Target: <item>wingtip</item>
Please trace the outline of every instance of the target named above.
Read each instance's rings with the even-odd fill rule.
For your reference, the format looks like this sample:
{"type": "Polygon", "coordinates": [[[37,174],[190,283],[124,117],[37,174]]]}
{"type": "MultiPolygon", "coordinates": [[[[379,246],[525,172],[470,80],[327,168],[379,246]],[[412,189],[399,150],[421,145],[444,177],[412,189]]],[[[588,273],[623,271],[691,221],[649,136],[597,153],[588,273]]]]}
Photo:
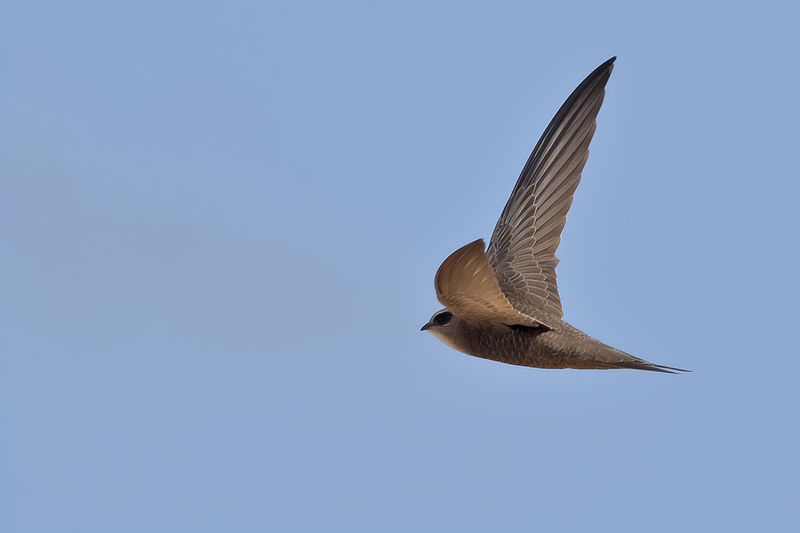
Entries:
{"type": "Polygon", "coordinates": [[[612,56],[594,69],[575,90],[567,101],[568,103],[576,93],[580,93],[581,89],[598,82],[604,86],[608,79],[609,79],[615,63],[617,56],[612,56]]]}
{"type": "Polygon", "coordinates": [[[608,59],[604,62],[598,67],[598,70],[607,70],[611,71],[617,58],[617,56],[612,56],[612,57],[608,59]]]}

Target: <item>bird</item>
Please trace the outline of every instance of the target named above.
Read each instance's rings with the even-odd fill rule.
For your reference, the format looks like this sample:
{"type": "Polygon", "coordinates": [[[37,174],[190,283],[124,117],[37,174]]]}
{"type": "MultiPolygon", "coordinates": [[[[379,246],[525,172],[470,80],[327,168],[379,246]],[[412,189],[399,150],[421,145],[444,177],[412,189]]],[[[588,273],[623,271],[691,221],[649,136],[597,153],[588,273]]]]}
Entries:
{"type": "Polygon", "coordinates": [[[557,251],[570,206],[588,156],[590,143],[596,128],[596,118],[604,100],[605,90],[616,60],[616,55],[602,63],[583,80],[564,102],[546,128],[526,162],[497,223],[487,250],[482,238],[467,244],[447,256],[434,277],[437,298],[445,307],[434,314],[420,330],[429,332],[450,347],[469,355],[514,365],[551,369],[630,369],[669,373],[687,372],[687,370],[652,363],[605,344],[564,321],[556,277],[557,251]]]}

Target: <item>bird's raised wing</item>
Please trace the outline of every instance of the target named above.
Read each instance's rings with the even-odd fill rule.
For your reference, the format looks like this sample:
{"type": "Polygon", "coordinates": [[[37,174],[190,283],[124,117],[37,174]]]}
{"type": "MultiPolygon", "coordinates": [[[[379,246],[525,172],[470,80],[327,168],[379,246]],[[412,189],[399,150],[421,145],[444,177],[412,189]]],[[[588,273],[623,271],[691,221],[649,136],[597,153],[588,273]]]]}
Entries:
{"type": "Polygon", "coordinates": [[[530,316],[549,315],[561,318],[563,313],[557,288],[555,268],[558,262],[556,255],[566,217],[588,156],[588,150],[596,125],[596,117],[604,99],[604,88],[610,76],[615,58],[611,58],[597,68],[575,89],[550,122],[526,163],[493,233],[488,252],[489,261],[501,290],[515,308],[530,316]]]}
{"type": "Polygon", "coordinates": [[[541,321],[535,320],[516,309],[502,291],[485,255],[483,240],[477,240],[460,248],[447,257],[438,270],[435,279],[437,297],[442,304],[455,315],[463,318],[509,325],[526,325],[531,326],[548,325],[541,321]]]}

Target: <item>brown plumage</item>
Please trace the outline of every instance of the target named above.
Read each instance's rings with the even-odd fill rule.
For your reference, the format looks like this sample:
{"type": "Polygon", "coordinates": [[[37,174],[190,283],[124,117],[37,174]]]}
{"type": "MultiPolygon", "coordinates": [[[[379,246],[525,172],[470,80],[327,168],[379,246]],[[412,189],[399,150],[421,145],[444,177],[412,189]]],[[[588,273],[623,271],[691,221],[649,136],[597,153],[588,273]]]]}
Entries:
{"type": "Polygon", "coordinates": [[[511,364],[543,368],[610,369],[626,368],[666,372],[683,370],[650,363],[597,341],[562,320],[563,312],[556,281],[557,250],[570,206],[589,152],[589,145],[596,127],[596,118],[603,101],[605,86],[613,69],[614,57],[597,67],[573,92],[557,112],[533,150],[496,225],[487,254],[482,240],[473,241],[451,254],[440,266],[435,279],[437,298],[447,308],[437,312],[422,329],[430,331],[448,345],[467,354],[511,364]]]}

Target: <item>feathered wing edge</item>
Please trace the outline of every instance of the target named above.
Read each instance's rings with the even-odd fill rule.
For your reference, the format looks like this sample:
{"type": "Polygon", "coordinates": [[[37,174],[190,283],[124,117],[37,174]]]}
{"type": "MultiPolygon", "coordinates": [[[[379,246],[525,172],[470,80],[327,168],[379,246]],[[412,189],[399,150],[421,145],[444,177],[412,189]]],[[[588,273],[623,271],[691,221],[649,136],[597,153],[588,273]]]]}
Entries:
{"type": "Polygon", "coordinates": [[[604,98],[606,84],[610,76],[616,58],[611,58],[599,66],[581,82],[562,105],[550,122],[528,158],[494,230],[488,253],[491,265],[502,289],[515,306],[530,315],[535,315],[538,309],[559,318],[563,312],[557,285],[555,268],[558,262],[556,254],[574,193],[580,181],[583,168],[588,158],[589,146],[596,127],[596,118],[604,98]]]}

